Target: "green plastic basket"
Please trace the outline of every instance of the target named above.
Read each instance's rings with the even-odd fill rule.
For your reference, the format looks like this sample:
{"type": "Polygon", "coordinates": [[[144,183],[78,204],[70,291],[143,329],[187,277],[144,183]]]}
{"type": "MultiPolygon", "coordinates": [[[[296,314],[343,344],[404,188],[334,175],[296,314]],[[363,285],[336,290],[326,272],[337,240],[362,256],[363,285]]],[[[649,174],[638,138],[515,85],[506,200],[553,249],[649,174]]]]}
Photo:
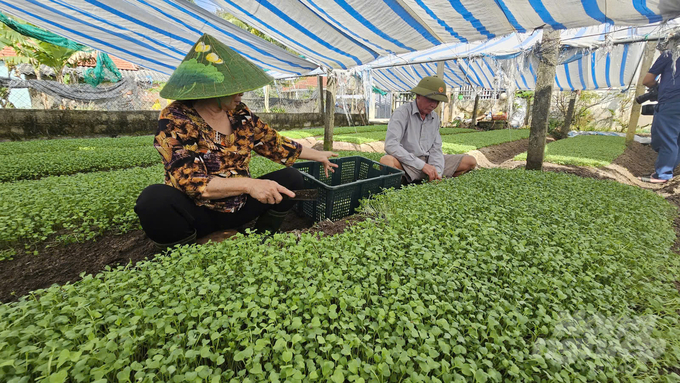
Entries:
{"type": "Polygon", "coordinates": [[[328,219],[337,220],[352,214],[359,205],[359,200],[366,198],[373,194],[380,193],[383,189],[392,188],[400,188],[403,171],[390,167],[360,156],[352,156],[329,160],[339,165],[333,174],[329,173],[329,177],[325,176],[322,164],[316,161],[300,162],[292,165],[302,172],[306,188],[319,190],[319,194],[317,199],[313,201],[301,201],[298,205],[298,209],[305,215],[317,221],[328,219]]]}

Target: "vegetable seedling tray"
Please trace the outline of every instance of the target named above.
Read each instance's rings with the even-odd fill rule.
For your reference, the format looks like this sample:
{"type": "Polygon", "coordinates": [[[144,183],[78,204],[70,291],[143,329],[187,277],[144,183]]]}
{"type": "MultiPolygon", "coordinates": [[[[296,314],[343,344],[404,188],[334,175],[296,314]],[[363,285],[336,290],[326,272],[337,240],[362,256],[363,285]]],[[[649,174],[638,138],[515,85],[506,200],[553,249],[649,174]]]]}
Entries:
{"type": "Polygon", "coordinates": [[[321,163],[314,161],[300,162],[292,165],[302,173],[306,189],[318,189],[319,193],[317,199],[313,201],[301,201],[297,207],[300,212],[316,221],[328,219],[334,221],[353,214],[359,205],[359,200],[366,198],[373,194],[381,193],[383,189],[393,188],[398,189],[401,185],[401,178],[404,172],[398,169],[383,165],[375,161],[359,156],[352,156],[329,160],[339,166],[326,177],[321,163]]]}

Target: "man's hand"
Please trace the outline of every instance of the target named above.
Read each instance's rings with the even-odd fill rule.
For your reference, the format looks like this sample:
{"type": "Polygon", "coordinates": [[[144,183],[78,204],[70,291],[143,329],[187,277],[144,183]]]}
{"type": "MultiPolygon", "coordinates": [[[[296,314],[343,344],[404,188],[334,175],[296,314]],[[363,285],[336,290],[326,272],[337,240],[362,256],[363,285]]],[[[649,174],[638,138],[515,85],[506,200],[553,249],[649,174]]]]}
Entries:
{"type": "Polygon", "coordinates": [[[435,167],[429,164],[425,164],[422,170],[429,178],[430,181],[438,180],[442,180],[438,173],[435,167]]]}
{"type": "Polygon", "coordinates": [[[283,198],[281,194],[285,194],[292,198],[295,198],[295,193],[272,180],[260,179],[251,179],[248,188],[248,194],[260,202],[266,204],[277,204],[281,202],[283,198]]]}

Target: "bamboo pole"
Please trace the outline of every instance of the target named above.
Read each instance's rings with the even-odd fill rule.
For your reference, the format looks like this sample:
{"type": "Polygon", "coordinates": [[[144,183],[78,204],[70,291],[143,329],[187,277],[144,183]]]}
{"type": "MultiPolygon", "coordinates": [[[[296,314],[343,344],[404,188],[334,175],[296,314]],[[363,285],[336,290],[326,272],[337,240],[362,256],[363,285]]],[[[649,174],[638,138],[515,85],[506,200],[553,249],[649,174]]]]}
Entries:
{"type": "Polygon", "coordinates": [[[571,93],[567,111],[565,118],[564,124],[561,129],[560,134],[561,138],[566,138],[570,130],[570,127],[572,123],[575,109],[575,103],[577,102],[580,91],[572,91],[571,93]]]}
{"type": "Polygon", "coordinates": [[[549,113],[558,57],[560,42],[560,32],[548,27],[544,29],[540,48],[541,54],[535,90],[534,102],[530,132],[526,169],[529,170],[542,170],[546,140],[549,113]]]}
{"type": "Polygon", "coordinates": [[[528,126],[530,122],[530,118],[532,110],[532,106],[533,96],[531,97],[526,98],[527,105],[526,108],[526,112],[524,120],[524,126],[528,126]]]}
{"type": "MultiPolygon", "coordinates": [[[[443,80],[444,78],[444,74],[443,76],[444,70],[444,62],[437,62],[437,76],[438,78],[443,80]]],[[[443,120],[443,107],[441,101],[435,110],[435,111],[438,116],[440,116],[440,126],[443,120]]]]}
{"type": "MultiPolygon", "coordinates": [[[[643,83],[643,80],[652,64],[656,46],[654,42],[648,41],[645,46],[644,52],[639,74],[635,93],[635,97],[645,93],[645,87],[643,83]]],[[[627,146],[634,141],[634,137],[640,115],[641,105],[636,102],[633,102],[630,115],[625,142],[627,146]]]]}
{"type": "Polygon", "coordinates": [[[267,84],[264,88],[264,102],[265,112],[270,112],[270,86],[268,85],[267,84]]]}
{"type": "Polygon", "coordinates": [[[477,116],[480,98],[480,95],[477,93],[475,96],[473,109],[472,116],[472,126],[473,128],[477,126],[477,116]]]}
{"type": "Polygon", "coordinates": [[[324,98],[323,77],[324,76],[318,75],[317,77],[318,81],[319,101],[319,112],[322,118],[325,118],[324,105],[325,107],[324,98]]]}
{"type": "Polygon", "coordinates": [[[333,131],[334,125],[335,103],[335,96],[337,85],[337,79],[334,73],[330,72],[327,77],[326,94],[326,111],[325,115],[324,138],[324,150],[331,151],[333,147],[333,131]]]}
{"type": "Polygon", "coordinates": [[[447,118],[446,117],[447,124],[450,124],[452,120],[453,116],[453,109],[455,105],[456,100],[455,99],[455,93],[451,90],[449,94],[449,101],[448,105],[447,118]]]}

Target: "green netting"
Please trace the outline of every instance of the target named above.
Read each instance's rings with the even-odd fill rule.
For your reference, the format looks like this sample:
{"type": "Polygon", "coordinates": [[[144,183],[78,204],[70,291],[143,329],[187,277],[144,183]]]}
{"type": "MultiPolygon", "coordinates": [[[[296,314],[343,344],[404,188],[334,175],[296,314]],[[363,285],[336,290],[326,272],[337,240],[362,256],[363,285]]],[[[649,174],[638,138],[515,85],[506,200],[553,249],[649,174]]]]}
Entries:
{"type": "Polygon", "coordinates": [[[112,82],[117,82],[123,77],[115,65],[107,54],[100,52],[97,57],[97,63],[95,67],[87,70],[84,73],[84,81],[93,86],[96,86],[105,81],[112,82]]]}
{"type": "Polygon", "coordinates": [[[377,93],[383,96],[384,96],[388,93],[374,86],[372,88],[373,93],[377,93]]]}
{"type": "MultiPolygon", "coordinates": [[[[31,38],[58,46],[78,51],[90,51],[91,49],[81,44],[37,27],[27,24],[20,23],[9,18],[0,11],[0,21],[15,31],[23,35],[31,38]]],[[[99,53],[97,57],[97,63],[95,67],[85,71],[84,76],[84,81],[93,86],[96,86],[105,81],[112,82],[117,82],[123,77],[106,53],[99,53]]]]}
{"type": "Polygon", "coordinates": [[[17,32],[25,36],[66,48],[79,51],[89,51],[90,49],[83,45],[40,28],[26,24],[19,23],[10,19],[0,11],[0,21],[17,32]]]}

